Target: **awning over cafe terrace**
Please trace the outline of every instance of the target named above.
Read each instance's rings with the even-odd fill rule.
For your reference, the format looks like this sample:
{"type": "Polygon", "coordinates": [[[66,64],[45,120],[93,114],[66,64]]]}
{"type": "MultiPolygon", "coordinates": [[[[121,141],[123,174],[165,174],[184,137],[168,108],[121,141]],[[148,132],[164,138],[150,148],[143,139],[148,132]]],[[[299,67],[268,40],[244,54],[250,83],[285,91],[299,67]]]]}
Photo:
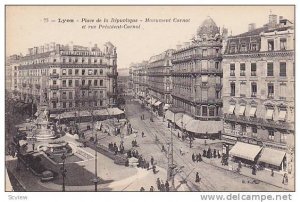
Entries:
{"type": "Polygon", "coordinates": [[[170,122],[174,122],[175,117],[174,119],[175,114],[171,111],[169,110],[167,110],[165,114],[165,117],[166,119],[172,121],[170,122]]]}
{"type": "Polygon", "coordinates": [[[269,148],[265,148],[262,150],[261,157],[259,159],[260,162],[262,162],[277,166],[280,166],[286,154],[284,151],[281,151],[269,148]]]}
{"type": "Polygon", "coordinates": [[[252,161],[256,160],[255,159],[262,149],[260,146],[256,145],[249,144],[241,142],[237,142],[232,148],[229,152],[230,155],[244,159],[252,161]]]}

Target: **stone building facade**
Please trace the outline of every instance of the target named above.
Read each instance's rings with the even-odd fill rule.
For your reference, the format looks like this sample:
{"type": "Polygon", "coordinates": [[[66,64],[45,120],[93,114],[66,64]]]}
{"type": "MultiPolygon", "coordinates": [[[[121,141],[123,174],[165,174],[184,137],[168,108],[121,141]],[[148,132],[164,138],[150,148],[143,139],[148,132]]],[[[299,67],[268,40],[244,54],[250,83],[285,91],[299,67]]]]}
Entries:
{"type": "Polygon", "coordinates": [[[101,50],[96,44],[91,47],[85,47],[71,44],[65,45],[57,44],[53,43],[38,47],[30,48],[27,55],[20,57],[19,61],[14,70],[15,79],[14,92],[14,97],[19,100],[25,102],[32,102],[39,106],[46,106],[50,114],[58,114],[67,111],[71,111],[81,109],[92,108],[96,109],[115,105],[115,99],[117,95],[117,58],[116,47],[108,41],[101,50]]]}
{"type": "Polygon", "coordinates": [[[271,15],[269,22],[262,27],[256,29],[254,24],[250,24],[248,32],[234,36],[229,37],[223,60],[223,94],[224,130],[223,139],[233,144],[237,141],[242,141],[247,143],[259,145],[263,147],[272,148],[276,150],[291,151],[294,146],[294,112],[295,108],[294,97],[295,76],[294,71],[294,28],[292,23],[280,16],[278,23],[276,15],[271,15]]]}

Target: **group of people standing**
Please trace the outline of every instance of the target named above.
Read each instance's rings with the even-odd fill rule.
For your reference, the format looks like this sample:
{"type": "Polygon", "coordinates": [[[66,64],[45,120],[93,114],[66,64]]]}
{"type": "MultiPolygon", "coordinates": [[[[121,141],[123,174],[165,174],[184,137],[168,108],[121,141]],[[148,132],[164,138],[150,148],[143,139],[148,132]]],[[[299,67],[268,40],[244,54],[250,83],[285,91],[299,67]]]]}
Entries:
{"type": "Polygon", "coordinates": [[[115,156],[116,154],[117,156],[118,152],[122,154],[123,154],[124,150],[124,148],[123,144],[120,144],[119,147],[115,144],[117,143],[112,143],[112,142],[108,144],[108,146],[109,150],[114,152],[115,156]]]}
{"type": "Polygon", "coordinates": [[[213,150],[209,147],[206,151],[204,148],[203,153],[203,157],[212,158],[221,158],[221,155],[219,150],[213,149],[213,150]]]}

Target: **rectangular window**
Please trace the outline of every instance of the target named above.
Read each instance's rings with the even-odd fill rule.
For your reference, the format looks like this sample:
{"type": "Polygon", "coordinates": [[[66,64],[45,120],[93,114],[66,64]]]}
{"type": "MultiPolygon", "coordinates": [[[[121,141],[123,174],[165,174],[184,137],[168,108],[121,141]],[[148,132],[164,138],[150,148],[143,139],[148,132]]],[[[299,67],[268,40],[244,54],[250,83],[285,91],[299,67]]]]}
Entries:
{"type": "Polygon", "coordinates": [[[236,46],[235,45],[231,45],[230,48],[230,53],[235,53],[236,51],[236,46]]]}
{"type": "Polygon", "coordinates": [[[79,80],[75,80],[75,86],[78,87],[79,85],[79,80]]]}
{"type": "Polygon", "coordinates": [[[85,75],[85,71],[86,70],[82,69],[82,75],[85,75]]]}
{"type": "Polygon", "coordinates": [[[257,84],[256,83],[252,83],[251,86],[251,97],[256,97],[257,95],[257,84]]]}
{"type": "Polygon", "coordinates": [[[273,141],[274,139],[274,131],[272,130],[268,130],[268,139],[273,141]]]}
{"type": "Polygon", "coordinates": [[[256,76],[256,71],[257,67],[256,69],[256,63],[251,63],[251,76],[256,76]]]}
{"type": "Polygon", "coordinates": [[[208,50],[204,49],[202,51],[202,56],[205,57],[207,56],[207,51],[208,50]]]}
{"type": "Polygon", "coordinates": [[[94,80],[94,86],[97,86],[98,84],[98,80],[94,80]]]}
{"type": "Polygon", "coordinates": [[[242,82],[244,83],[240,83],[240,97],[245,97],[246,95],[246,83],[242,82]]]}
{"type": "Polygon", "coordinates": [[[62,75],[66,75],[66,69],[63,69],[62,71],[62,75]]]}
{"type": "Polygon", "coordinates": [[[209,108],[209,116],[214,116],[214,108],[209,108]]]}
{"type": "Polygon", "coordinates": [[[100,100],[100,106],[103,106],[103,102],[104,101],[100,100]]]}
{"type": "Polygon", "coordinates": [[[63,108],[66,108],[66,102],[63,102],[63,108]]]}
{"type": "Polygon", "coordinates": [[[235,76],[235,64],[230,64],[230,76],[235,76]]]}
{"type": "Polygon", "coordinates": [[[84,87],[85,83],[85,80],[82,80],[82,84],[84,87]]]}
{"type": "Polygon", "coordinates": [[[94,75],[97,75],[97,69],[94,70],[94,75]]]}
{"type": "Polygon", "coordinates": [[[241,46],[240,51],[242,52],[246,52],[247,51],[247,47],[245,43],[242,43],[241,46]]]}
{"type": "Polygon", "coordinates": [[[267,76],[274,76],[273,67],[273,63],[267,63],[267,76]]]}
{"type": "Polygon", "coordinates": [[[245,63],[241,63],[240,66],[240,76],[245,76],[245,63]]]}
{"type": "Polygon", "coordinates": [[[280,142],[282,143],[286,143],[287,141],[287,134],[281,133],[280,134],[280,142]]]}
{"type": "Polygon", "coordinates": [[[56,72],[56,69],[53,69],[53,74],[56,74],[57,70],[56,72]]]}
{"type": "Polygon", "coordinates": [[[79,74],[79,70],[77,69],[75,69],[75,75],[78,75],[79,74]]]}
{"type": "Polygon", "coordinates": [[[68,81],[69,87],[72,87],[73,82],[71,81],[73,80],[70,80],[68,81]]]}
{"type": "Polygon", "coordinates": [[[66,80],[64,80],[62,81],[63,87],[66,87],[66,80]]]}
{"type": "Polygon", "coordinates": [[[287,42],[286,38],[281,38],[280,41],[280,50],[286,50],[287,49],[286,45],[287,47],[287,42]]]}
{"type": "Polygon", "coordinates": [[[56,102],[52,102],[52,105],[54,109],[57,107],[57,106],[56,102]]]}
{"type": "Polygon", "coordinates": [[[274,96],[274,84],[273,83],[269,83],[268,86],[268,98],[273,98],[274,96]]]}
{"type": "Polygon", "coordinates": [[[71,102],[69,102],[69,108],[72,108],[73,107],[73,103],[71,102]]]}
{"type": "Polygon", "coordinates": [[[92,75],[93,73],[93,71],[92,70],[88,70],[88,75],[92,75]]]}
{"type": "Polygon", "coordinates": [[[208,115],[207,112],[207,106],[202,106],[202,116],[207,116],[208,115]]]}
{"type": "Polygon", "coordinates": [[[71,92],[69,92],[69,99],[73,99],[73,93],[71,92]]]}
{"type": "Polygon", "coordinates": [[[282,77],[286,77],[286,62],[280,62],[280,76],[282,77]]]}
{"type": "Polygon", "coordinates": [[[97,59],[94,59],[94,63],[97,63],[97,59]]]}
{"type": "Polygon", "coordinates": [[[235,123],[231,123],[231,130],[234,131],[235,131],[235,123]]]}
{"type": "Polygon", "coordinates": [[[230,94],[231,96],[235,96],[235,83],[231,83],[230,85],[231,89],[231,93],[230,94]]]}
{"type": "Polygon", "coordinates": [[[251,50],[253,51],[257,51],[258,49],[258,47],[256,43],[251,43],[251,50]]]}
{"type": "Polygon", "coordinates": [[[252,126],[252,135],[253,137],[257,137],[257,126],[252,126]]]}
{"type": "Polygon", "coordinates": [[[68,75],[72,75],[72,69],[68,69],[68,75]]]}
{"type": "Polygon", "coordinates": [[[215,69],[219,69],[219,62],[215,62],[215,69]]]}
{"type": "Polygon", "coordinates": [[[92,80],[88,80],[88,85],[91,86],[92,84],[92,80]]]}
{"type": "Polygon", "coordinates": [[[57,84],[57,80],[53,80],[53,85],[56,85],[57,84]]]}
{"type": "Polygon", "coordinates": [[[100,86],[103,86],[103,80],[100,80],[100,86]]]}
{"type": "Polygon", "coordinates": [[[279,99],[282,100],[286,100],[287,91],[287,87],[286,83],[281,83],[279,86],[279,99]]]}
{"type": "Polygon", "coordinates": [[[75,58],[74,62],[77,63],[78,62],[78,58],[75,58]]]}
{"type": "Polygon", "coordinates": [[[270,40],[268,40],[268,51],[273,51],[274,49],[274,40],[272,39],[270,40]]]}

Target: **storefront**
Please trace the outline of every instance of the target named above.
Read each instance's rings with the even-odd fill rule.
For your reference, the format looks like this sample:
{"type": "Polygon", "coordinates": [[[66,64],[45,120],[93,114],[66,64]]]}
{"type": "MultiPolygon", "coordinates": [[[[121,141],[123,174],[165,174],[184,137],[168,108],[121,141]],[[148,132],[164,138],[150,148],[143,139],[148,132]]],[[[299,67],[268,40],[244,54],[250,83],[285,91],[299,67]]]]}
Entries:
{"type": "Polygon", "coordinates": [[[261,165],[266,168],[272,169],[280,171],[286,171],[287,169],[287,163],[286,152],[269,148],[264,148],[261,153],[261,155],[259,159],[258,160],[260,165],[261,165]]]}
{"type": "Polygon", "coordinates": [[[232,148],[229,152],[229,154],[233,159],[235,162],[240,161],[249,165],[252,165],[257,163],[259,156],[260,153],[262,149],[262,147],[258,145],[249,144],[242,142],[237,142],[232,148]]]}

